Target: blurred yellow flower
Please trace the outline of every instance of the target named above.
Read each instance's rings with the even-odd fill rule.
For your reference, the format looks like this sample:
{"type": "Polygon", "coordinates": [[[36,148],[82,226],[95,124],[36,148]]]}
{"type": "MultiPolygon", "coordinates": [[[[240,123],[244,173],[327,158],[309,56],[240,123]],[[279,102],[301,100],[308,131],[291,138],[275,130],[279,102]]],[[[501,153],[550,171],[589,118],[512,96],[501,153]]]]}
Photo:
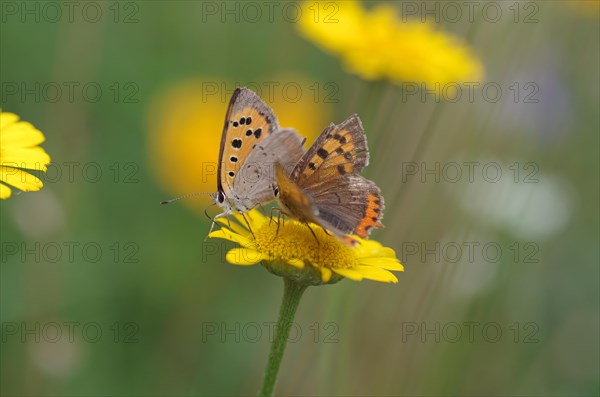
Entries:
{"type": "MultiPolygon", "coordinates": [[[[234,83],[213,79],[203,79],[180,82],[169,87],[157,94],[149,109],[148,120],[148,156],[151,167],[156,177],[168,196],[178,196],[197,191],[216,192],[216,173],[222,129],[230,94],[235,87],[234,83]]],[[[270,105],[277,116],[282,127],[292,127],[311,142],[332,119],[330,107],[321,100],[312,89],[314,84],[296,76],[283,76],[263,85],[255,83],[248,83],[248,87],[256,91],[266,103],[270,105]]],[[[212,201],[207,195],[181,201],[189,208],[201,214],[212,201]]]]}
{"type": "Polygon", "coordinates": [[[600,17],[600,0],[573,0],[565,3],[568,5],[574,7],[577,12],[582,15],[593,18],[597,18],[600,17]]]}
{"type": "Polygon", "coordinates": [[[404,271],[392,248],[384,247],[374,240],[365,240],[352,236],[360,243],[352,247],[342,243],[333,236],[327,234],[317,225],[310,226],[317,236],[318,241],[305,224],[294,220],[287,220],[278,227],[276,223],[263,215],[255,209],[245,214],[252,232],[248,228],[240,213],[232,215],[238,223],[221,218],[216,220],[222,225],[221,229],[208,234],[210,238],[220,238],[232,241],[241,246],[226,253],[226,261],[238,265],[253,265],[260,262],[271,272],[304,284],[317,285],[327,283],[334,283],[345,277],[354,280],[370,279],[376,281],[397,283],[397,277],[389,271],[404,271]]]}
{"type": "Polygon", "coordinates": [[[398,84],[405,82],[424,83],[429,86],[454,82],[471,82],[480,81],[483,76],[483,68],[481,62],[473,56],[468,48],[460,43],[458,38],[447,33],[436,30],[433,25],[414,20],[401,21],[398,17],[398,9],[388,4],[379,4],[369,11],[364,9],[358,1],[327,2],[336,4],[336,13],[325,16],[322,8],[318,14],[316,8],[320,3],[305,1],[303,5],[302,17],[298,26],[301,34],[328,52],[341,57],[348,71],[366,80],[389,79],[398,84]]]}
{"type": "Polygon", "coordinates": [[[43,187],[43,183],[39,178],[24,170],[46,171],[51,157],[39,146],[45,139],[44,134],[28,122],[20,121],[18,116],[12,113],[0,112],[0,199],[7,199],[13,194],[9,185],[22,191],[38,191],[43,187]]]}

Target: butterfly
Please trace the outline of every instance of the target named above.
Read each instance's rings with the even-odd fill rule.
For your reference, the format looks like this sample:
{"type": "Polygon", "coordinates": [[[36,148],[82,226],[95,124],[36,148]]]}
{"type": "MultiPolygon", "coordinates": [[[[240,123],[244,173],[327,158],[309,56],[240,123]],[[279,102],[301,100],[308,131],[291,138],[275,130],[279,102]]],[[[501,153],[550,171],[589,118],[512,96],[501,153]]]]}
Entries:
{"type": "Polygon", "coordinates": [[[358,174],[368,164],[369,156],[367,143],[362,124],[358,116],[354,114],[339,125],[332,123],[324,130],[306,153],[304,153],[291,172],[287,173],[283,164],[276,164],[274,192],[285,214],[306,223],[314,223],[328,230],[347,243],[355,242],[348,234],[353,234],[362,238],[367,238],[372,229],[383,227],[382,221],[384,202],[380,191],[375,183],[358,174]]]}
{"type": "Polygon", "coordinates": [[[274,200],[274,172],[273,167],[275,163],[296,164],[304,153],[303,144],[305,139],[292,129],[281,129],[273,111],[256,93],[246,88],[237,88],[233,93],[227,109],[220,146],[217,175],[217,192],[212,195],[213,201],[225,210],[214,218],[225,216],[235,211],[243,214],[258,205],[274,200]]]}

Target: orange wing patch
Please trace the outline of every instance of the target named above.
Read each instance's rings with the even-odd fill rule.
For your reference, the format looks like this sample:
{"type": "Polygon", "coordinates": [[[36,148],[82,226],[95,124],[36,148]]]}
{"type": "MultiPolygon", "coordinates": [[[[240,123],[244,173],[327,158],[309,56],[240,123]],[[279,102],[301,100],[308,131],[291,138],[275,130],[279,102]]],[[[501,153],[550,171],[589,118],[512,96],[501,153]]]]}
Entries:
{"type": "Polygon", "coordinates": [[[224,143],[222,159],[221,177],[225,189],[232,186],[236,175],[239,169],[244,163],[247,158],[254,147],[262,141],[273,129],[272,125],[277,122],[267,114],[257,109],[249,107],[246,107],[231,116],[227,123],[226,135],[227,139],[224,143]]]}
{"type": "Polygon", "coordinates": [[[364,215],[354,232],[354,234],[362,238],[366,238],[369,234],[372,228],[383,228],[381,221],[383,214],[383,198],[379,193],[371,192],[368,195],[368,203],[365,209],[364,215]]]}

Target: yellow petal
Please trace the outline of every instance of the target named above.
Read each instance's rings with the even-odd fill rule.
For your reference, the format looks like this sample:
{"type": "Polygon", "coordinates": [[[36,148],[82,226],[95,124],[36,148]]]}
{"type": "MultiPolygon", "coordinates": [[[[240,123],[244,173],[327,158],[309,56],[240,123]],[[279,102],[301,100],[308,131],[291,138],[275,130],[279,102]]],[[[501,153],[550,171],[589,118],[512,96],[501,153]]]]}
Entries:
{"type": "Polygon", "coordinates": [[[13,186],[23,191],[37,191],[43,187],[43,183],[40,179],[33,175],[16,168],[0,166],[0,181],[13,186]]]}
{"type": "Polygon", "coordinates": [[[352,237],[359,241],[359,243],[354,247],[360,252],[369,252],[376,251],[383,246],[375,240],[367,240],[359,238],[355,236],[352,237]]]}
{"type": "Polygon", "coordinates": [[[357,265],[353,268],[358,272],[365,278],[377,281],[384,282],[390,282],[397,283],[398,281],[395,275],[388,271],[383,269],[370,266],[357,265]]]}
{"type": "Polygon", "coordinates": [[[19,118],[16,114],[7,112],[0,112],[0,131],[2,131],[8,126],[15,123],[19,120],[19,118]]]}
{"type": "Polygon", "coordinates": [[[215,221],[223,225],[228,228],[234,232],[243,236],[249,235],[250,233],[246,228],[238,224],[235,220],[233,221],[229,220],[226,216],[215,219],[217,220],[215,221]]]}
{"type": "Polygon", "coordinates": [[[50,156],[40,147],[25,148],[3,147],[2,150],[2,154],[0,160],[2,165],[17,168],[22,168],[40,171],[47,171],[47,166],[50,162],[50,156]]]}
{"type": "Polygon", "coordinates": [[[356,281],[360,281],[363,279],[363,275],[359,272],[355,270],[346,268],[333,268],[330,270],[332,270],[336,273],[342,276],[356,281]]]}
{"type": "Polygon", "coordinates": [[[331,279],[332,273],[332,272],[329,268],[323,267],[320,268],[321,273],[322,281],[326,283],[327,282],[331,279]]]}
{"type": "Polygon", "coordinates": [[[394,250],[393,249],[388,247],[381,246],[369,252],[369,257],[387,257],[396,258],[396,254],[394,250]]]}
{"type": "Polygon", "coordinates": [[[253,229],[257,229],[261,227],[268,219],[260,213],[258,209],[254,209],[244,214],[236,213],[235,215],[241,225],[247,225],[245,220],[242,218],[245,216],[248,222],[253,229]]]}
{"type": "Polygon", "coordinates": [[[21,121],[13,124],[10,124],[2,128],[0,135],[0,142],[3,147],[30,147],[35,146],[41,143],[45,140],[44,135],[30,123],[21,121]]]}
{"type": "Polygon", "coordinates": [[[396,253],[392,248],[386,247],[374,240],[370,240],[358,239],[359,241],[355,248],[357,252],[359,258],[381,257],[385,257],[396,258],[396,253]]]}
{"type": "Polygon", "coordinates": [[[263,255],[257,251],[252,249],[244,248],[234,248],[227,252],[226,259],[229,263],[237,265],[254,265],[258,263],[263,259],[263,255]]]}
{"type": "Polygon", "coordinates": [[[0,199],[6,199],[10,197],[11,195],[11,190],[9,187],[2,183],[0,183],[0,199]]]}
{"type": "Polygon", "coordinates": [[[371,266],[389,270],[400,271],[404,271],[404,267],[397,259],[385,257],[386,258],[360,258],[359,263],[363,265],[371,266]]]}
{"type": "Polygon", "coordinates": [[[293,259],[286,260],[288,261],[286,262],[293,266],[301,269],[304,268],[305,264],[303,260],[295,258],[293,259]]]}
{"type": "Polygon", "coordinates": [[[245,237],[238,234],[232,232],[228,229],[224,228],[219,229],[219,230],[211,232],[208,236],[210,238],[219,238],[229,240],[235,242],[244,247],[254,247],[252,241],[245,237]]]}

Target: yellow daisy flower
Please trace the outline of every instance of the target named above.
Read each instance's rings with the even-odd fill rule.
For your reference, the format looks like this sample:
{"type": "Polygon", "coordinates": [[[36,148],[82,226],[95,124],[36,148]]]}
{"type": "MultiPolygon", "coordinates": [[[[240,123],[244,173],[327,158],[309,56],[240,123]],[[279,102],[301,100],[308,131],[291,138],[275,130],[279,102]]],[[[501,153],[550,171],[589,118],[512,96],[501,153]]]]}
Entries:
{"type": "Polygon", "coordinates": [[[209,234],[209,238],[220,238],[237,243],[240,247],[234,248],[227,252],[226,261],[238,265],[254,265],[260,263],[270,272],[282,277],[284,282],[284,290],[275,333],[271,346],[259,396],[269,396],[273,394],[278,373],[289,335],[291,325],[303,293],[311,285],[333,284],[345,278],[356,280],[370,279],[375,281],[396,283],[399,279],[390,271],[403,271],[403,268],[392,249],[371,240],[365,240],[353,236],[359,243],[353,247],[346,245],[327,233],[319,226],[311,224],[311,230],[303,223],[293,220],[287,220],[278,224],[255,209],[243,215],[233,214],[233,222],[222,218],[217,219],[222,228],[209,234]]]}
{"type": "Polygon", "coordinates": [[[231,249],[226,255],[226,261],[238,265],[254,265],[260,263],[271,272],[277,275],[294,280],[305,285],[331,284],[346,278],[358,281],[365,279],[396,283],[398,278],[390,271],[403,271],[403,268],[392,249],[372,240],[364,240],[354,236],[359,242],[356,246],[351,247],[340,242],[317,225],[310,225],[318,239],[316,239],[306,225],[294,220],[286,220],[277,228],[277,222],[266,217],[256,209],[244,214],[252,231],[252,234],[240,214],[233,215],[237,223],[221,218],[217,220],[222,225],[221,229],[208,234],[210,238],[220,238],[232,241],[240,245],[240,247],[231,249]]]}
{"type": "Polygon", "coordinates": [[[389,79],[395,83],[409,82],[424,83],[428,86],[439,84],[480,81],[483,76],[483,68],[480,61],[453,35],[437,30],[432,24],[414,20],[401,21],[397,8],[389,4],[379,4],[369,11],[364,9],[359,2],[351,1],[336,2],[335,14],[326,13],[323,5],[317,14],[315,8],[319,3],[308,1],[303,3],[303,15],[298,26],[301,34],[328,52],[341,57],[348,71],[366,80],[389,79]]]}
{"type": "Polygon", "coordinates": [[[44,134],[28,122],[19,121],[19,117],[12,113],[0,112],[0,199],[7,199],[13,194],[9,185],[22,191],[39,191],[43,186],[43,182],[38,178],[24,170],[46,171],[51,157],[39,146],[45,139],[44,134]]]}

